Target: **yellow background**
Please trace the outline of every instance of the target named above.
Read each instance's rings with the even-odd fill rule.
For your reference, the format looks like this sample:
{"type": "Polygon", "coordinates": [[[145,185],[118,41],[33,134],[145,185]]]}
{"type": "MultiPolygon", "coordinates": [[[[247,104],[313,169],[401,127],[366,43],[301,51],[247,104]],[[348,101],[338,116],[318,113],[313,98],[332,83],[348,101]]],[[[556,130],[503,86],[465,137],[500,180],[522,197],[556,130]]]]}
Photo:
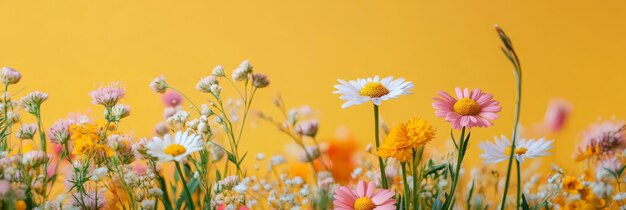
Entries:
{"type": "MultiPolygon", "coordinates": [[[[599,117],[626,117],[623,81],[626,75],[626,27],[626,3],[622,1],[276,1],[112,1],[41,0],[37,1],[0,1],[0,65],[13,67],[21,71],[24,77],[19,86],[26,87],[18,96],[34,90],[41,90],[51,94],[44,106],[44,120],[47,125],[71,112],[93,111],[93,116],[100,116],[102,108],[91,104],[87,93],[102,82],[123,81],[129,94],[122,102],[131,105],[132,115],[122,125],[124,129],[133,131],[138,136],[151,136],[155,124],[162,116],[161,98],[147,87],[150,80],[164,74],[170,84],[188,93],[199,103],[203,97],[194,88],[195,83],[216,65],[221,64],[230,72],[244,59],[249,59],[257,71],[269,74],[272,82],[270,87],[259,92],[253,108],[275,113],[271,98],[278,92],[293,106],[307,104],[316,109],[321,121],[321,137],[331,137],[338,126],[347,126],[362,143],[372,142],[371,104],[343,109],[337,95],[331,94],[337,78],[350,79],[375,75],[403,77],[415,83],[414,94],[383,103],[381,113],[386,122],[393,124],[414,117],[424,118],[438,126],[440,141],[447,141],[448,124],[434,116],[430,98],[439,90],[453,91],[454,86],[477,87],[494,94],[504,108],[494,128],[475,130],[468,156],[474,164],[479,162],[477,142],[503,133],[508,135],[513,124],[514,82],[511,66],[499,50],[500,43],[492,25],[499,23],[512,38],[523,64],[525,82],[522,123],[527,126],[542,120],[548,101],[556,96],[566,99],[575,105],[573,115],[564,132],[553,136],[556,140],[555,155],[544,159],[550,163],[570,164],[574,145],[580,141],[580,131],[599,117]]],[[[244,148],[254,154],[259,151],[270,153],[279,152],[288,139],[266,124],[253,120],[253,127],[244,134],[244,148]]]]}

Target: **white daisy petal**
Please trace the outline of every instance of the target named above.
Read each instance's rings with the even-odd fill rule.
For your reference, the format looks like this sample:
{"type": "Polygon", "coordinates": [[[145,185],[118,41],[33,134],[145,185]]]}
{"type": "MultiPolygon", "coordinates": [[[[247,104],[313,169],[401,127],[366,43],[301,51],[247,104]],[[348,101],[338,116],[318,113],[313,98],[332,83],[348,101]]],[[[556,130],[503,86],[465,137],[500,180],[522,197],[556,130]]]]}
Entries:
{"type": "Polygon", "coordinates": [[[350,106],[364,103],[371,100],[373,104],[380,105],[384,101],[404,95],[411,94],[410,90],[415,86],[411,82],[407,82],[402,78],[395,79],[391,76],[383,78],[382,79],[378,76],[368,78],[361,78],[354,80],[347,81],[342,80],[338,80],[339,84],[334,86],[335,90],[332,94],[340,94],[340,99],[347,101],[342,106],[342,108],[346,108],[350,106]]]}
{"type": "MultiPolygon", "coordinates": [[[[523,139],[518,139],[516,142],[516,150],[514,156],[519,162],[523,162],[527,158],[535,158],[549,155],[548,150],[552,148],[553,141],[551,140],[548,141],[543,138],[538,140],[530,139],[529,140],[523,139]]],[[[479,156],[483,158],[485,163],[497,163],[508,159],[509,157],[508,153],[509,153],[511,143],[506,136],[501,136],[500,138],[494,137],[494,142],[488,141],[479,143],[479,147],[485,152],[479,156]]]]}
{"type": "Polygon", "coordinates": [[[172,139],[172,135],[166,134],[163,139],[156,137],[153,138],[153,141],[149,142],[146,146],[148,154],[156,158],[161,162],[174,161],[181,161],[188,156],[194,153],[203,149],[203,144],[202,139],[199,135],[195,134],[191,134],[187,132],[178,131],[172,139]],[[176,146],[184,148],[178,150],[174,149],[174,151],[183,152],[181,153],[167,154],[172,151],[167,151],[170,146],[176,146]]]}

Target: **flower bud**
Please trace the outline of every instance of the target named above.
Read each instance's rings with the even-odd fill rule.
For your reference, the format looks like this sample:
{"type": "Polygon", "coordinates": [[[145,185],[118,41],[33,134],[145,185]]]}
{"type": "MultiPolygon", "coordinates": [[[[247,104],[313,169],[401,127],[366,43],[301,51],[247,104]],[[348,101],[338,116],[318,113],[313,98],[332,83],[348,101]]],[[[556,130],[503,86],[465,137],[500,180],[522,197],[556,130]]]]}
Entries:
{"type": "Polygon", "coordinates": [[[159,76],[151,81],[150,85],[149,85],[154,92],[160,93],[164,93],[168,86],[167,82],[165,80],[164,76],[159,76]]]}
{"type": "Polygon", "coordinates": [[[212,71],[212,75],[217,77],[221,77],[225,76],[225,72],[223,66],[219,65],[217,65],[212,71]]]}
{"type": "Polygon", "coordinates": [[[318,131],[319,124],[317,120],[306,120],[308,121],[303,121],[297,124],[295,128],[296,133],[297,133],[304,136],[315,137],[318,131]]]}
{"type": "Polygon", "coordinates": [[[23,124],[21,128],[17,131],[16,136],[17,138],[22,139],[32,139],[37,130],[37,125],[30,123],[28,124],[23,124]]]}
{"type": "Polygon", "coordinates": [[[16,70],[9,67],[2,67],[2,73],[1,71],[2,80],[5,85],[15,84],[19,82],[21,78],[21,74],[16,70]]]}
{"type": "Polygon", "coordinates": [[[270,83],[270,82],[267,77],[267,75],[259,73],[254,73],[256,74],[252,74],[253,86],[257,88],[263,88],[267,87],[270,83]]]}
{"type": "Polygon", "coordinates": [[[40,106],[43,102],[47,100],[49,94],[37,91],[34,91],[25,96],[20,99],[22,107],[26,109],[26,111],[34,115],[37,113],[40,106]]]}

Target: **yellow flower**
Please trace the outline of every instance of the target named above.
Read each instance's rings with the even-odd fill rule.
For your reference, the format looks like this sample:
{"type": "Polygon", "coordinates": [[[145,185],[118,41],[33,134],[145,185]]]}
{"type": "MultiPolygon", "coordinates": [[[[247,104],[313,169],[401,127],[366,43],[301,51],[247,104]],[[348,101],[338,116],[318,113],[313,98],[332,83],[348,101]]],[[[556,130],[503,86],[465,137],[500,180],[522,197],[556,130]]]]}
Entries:
{"type": "Polygon", "coordinates": [[[94,122],[94,123],[78,125],[71,125],[69,129],[70,133],[70,139],[73,143],[73,149],[72,154],[77,155],[83,155],[98,152],[103,152],[109,157],[114,154],[113,150],[107,146],[104,142],[100,142],[100,134],[106,126],[104,122],[94,122]]]}
{"type": "Polygon", "coordinates": [[[435,136],[436,130],[433,126],[426,121],[422,119],[413,119],[403,124],[404,129],[406,133],[406,137],[410,140],[413,147],[417,148],[424,145],[432,140],[435,136]]]}
{"type": "Polygon", "coordinates": [[[27,209],[27,205],[26,205],[25,201],[21,200],[18,200],[15,204],[15,209],[18,210],[25,210],[27,209]]]}
{"type": "Polygon", "coordinates": [[[424,120],[420,119],[414,119],[400,124],[392,129],[378,150],[378,155],[384,158],[391,157],[401,162],[405,162],[412,158],[412,151],[421,147],[432,140],[435,135],[435,131],[434,127],[424,120]]]}
{"type": "Polygon", "coordinates": [[[391,138],[387,138],[379,148],[377,153],[381,158],[387,158],[391,157],[401,162],[406,162],[412,158],[412,152],[413,148],[410,142],[405,138],[397,138],[399,139],[391,138]]]}
{"type": "Polygon", "coordinates": [[[574,194],[578,194],[580,190],[584,189],[583,188],[582,182],[578,179],[576,177],[570,176],[566,176],[563,180],[562,185],[563,189],[569,193],[574,194]]]}

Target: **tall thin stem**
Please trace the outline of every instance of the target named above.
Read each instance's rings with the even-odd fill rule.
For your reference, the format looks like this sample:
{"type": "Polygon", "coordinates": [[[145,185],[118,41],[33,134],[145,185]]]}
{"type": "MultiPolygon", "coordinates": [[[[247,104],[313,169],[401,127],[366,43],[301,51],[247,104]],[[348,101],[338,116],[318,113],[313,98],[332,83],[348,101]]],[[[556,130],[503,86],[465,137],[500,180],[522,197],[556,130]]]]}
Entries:
{"type": "MultiPolygon", "coordinates": [[[[379,121],[379,109],[378,105],[374,104],[374,115],[375,141],[377,151],[380,145],[380,142],[379,137],[380,139],[379,128],[380,128],[379,121]]],[[[388,189],[387,179],[385,169],[385,164],[382,158],[383,157],[378,156],[381,178],[382,186],[384,189],[388,189]]]]}
{"type": "Polygon", "coordinates": [[[179,175],[181,179],[186,197],[187,203],[187,208],[192,210],[196,209],[194,207],[194,204],[192,200],[191,194],[187,186],[187,182],[186,182],[183,174],[179,164],[176,160],[175,162],[176,168],[179,175]]]}
{"type": "Polygon", "coordinates": [[[406,162],[402,162],[401,164],[402,174],[404,189],[404,203],[406,203],[402,206],[404,206],[406,210],[409,210],[409,205],[410,192],[409,185],[407,179],[406,166],[406,162]]]}
{"type": "MultiPolygon", "coordinates": [[[[39,104],[36,108],[36,114],[37,122],[39,133],[41,147],[42,151],[47,153],[47,144],[45,134],[45,130],[44,132],[42,123],[41,114],[41,110],[39,104]]],[[[44,182],[43,180],[44,186],[44,193],[45,191],[45,187],[47,186],[48,182],[48,168],[49,162],[45,162],[44,165],[44,171],[43,169],[44,177],[44,182]]],[[[44,200],[46,200],[48,196],[47,192],[43,194],[44,200]]]]}
{"type": "Polygon", "coordinates": [[[459,174],[463,159],[464,159],[464,155],[466,148],[464,147],[468,144],[466,142],[470,140],[465,138],[466,127],[463,127],[461,133],[461,137],[459,141],[457,159],[456,167],[455,168],[454,175],[452,178],[452,185],[450,191],[450,193],[446,199],[443,210],[444,209],[448,209],[452,206],[452,202],[454,199],[456,189],[459,177],[459,174]]]}
{"type": "Polygon", "coordinates": [[[150,165],[152,168],[152,169],[157,176],[161,190],[163,193],[161,197],[161,201],[162,201],[164,206],[166,210],[173,210],[172,204],[171,204],[166,186],[166,184],[164,178],[161,176],[159,171],[157,170],[156,165],[153,161],[150,161],[150,165]]]}
{"type": "Polygon", "coordinates": [[[420,165],[423,154],[423,147],[421,147],[418,151],[414,149],[412,150],[413,154],[412,159],[413,163],[412,167],[413,181],[413,207],[414,209],[418,209],[418,191],[419,193],[418,187],[418,183],[419,183],[421,179],[418,175],[417,173],[417,169],[420,165]]]}
{"type": "MultiPolygon", "coordinates": [[[[496,26],[496,30],[499,34],[500,38],[504,45],[501,49],[514,66],[514,71],[516,79],[517,97],[514,124],[513,133],[510,152],[507,170],[507,174],[505,182],[505,186],[502,198],[501,209],[505,209],[506,199],[511,173],[511,171],[518,134],[519,121],[521,108],[522,80],[521,64],[509,38],[499,26],[496,26]]],[[[517,199],[518,201],[521,195],[517,195],[517,199]]],[[[519,201],[517,202],[517,207],[519,207],[519,201]]],[[[522,184],[518,183],[518,188],[522,184]]],[[[518,178],[519,180],[519,173],[518,178]]]]}
{"type": "Polygon", "coordinates": [[[516,160],[517,174],[517,192],[516,207],[519,209],[521,205],[520,203],[521,197],[521,175],[520,166],[520,162],[516,160]]]}
{"type": "Polygon", "coordinates": [[[195,108],[199,115],[200,113],[201,115],[201,109],[187,96],[182,92],[177,89],[174,88],[170,86],[167,87],[173,90],[181,95],[188,101],[189,101],[191,105],[195,108]]]}
{"type": "MultiPolygon", "coordinates": [[[[10,133],[12,123],[8,116],[8,107],[10,103],[8,100],[9,95],[8,90],[8,84],[6,84],[4,89],[3,110],[3,115],[7,124],[7,128],[6,131],[8,131],[10,133]]],[[[5,151],[8,149],[7,146],[9,140],[9,136],[11,135],[6,135],[2,137],[2,142],[0,145],[0,149],[1,151],[5,151]]],[[[20,150],[21,152],[21,147],[20,150]]]]}

